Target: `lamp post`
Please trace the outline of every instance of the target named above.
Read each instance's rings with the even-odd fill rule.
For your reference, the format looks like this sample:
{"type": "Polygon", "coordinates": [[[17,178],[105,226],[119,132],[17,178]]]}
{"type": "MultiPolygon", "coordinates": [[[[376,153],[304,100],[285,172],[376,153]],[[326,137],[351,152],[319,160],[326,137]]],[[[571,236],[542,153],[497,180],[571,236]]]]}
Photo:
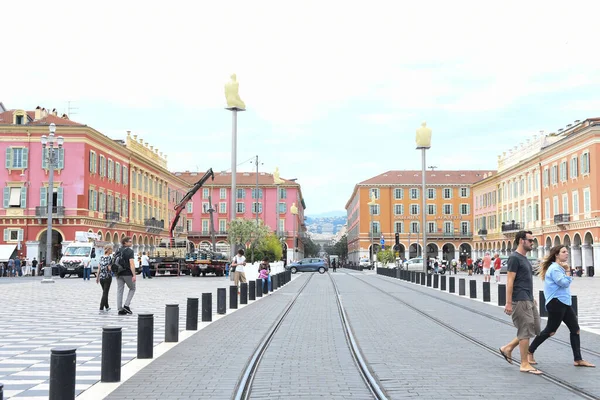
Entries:
{"type": "Polygon", "coordinates": [[[43,135],[41,137],[41,142],[43,149],[46,149],[46,160],[48,168],[48,179],[47,202],[47,232],[46,265],[44,271],[44,278],[41,283],[53,283],[51,263],[52,259],[52,226],[53,216],[54,170],[55,164],[57,161],[58,155],[55,151],[55,143],[58,150],[63,146],[64,140],[62,136],[55,137],[56,127],[54,123],[49,124],[49,136],[43,135]]]}
{"type": "Polygon", "coordinates": [[[423,268],[425,273],[427,273],[427,240],[426,217],[426,150],[431,147],[431,138],[432,130],[427,127],[426,122],[423,122],[420,128],[416,132],[416,140],[417,150],[421,149],[422,157],[422,209],[421,209],[423,233],[422,234],[423,268]]]}
{"type": "Polygon", "coordinates": [[[371,250],[371,261],[374,265],[375,259],[374,236],[373,225],[373,220],[374,208],[377,204],[375,195],[373,194],[372,193],[371,199],[372,200],[368,203],[370,212],[370,220],[371,250]]]}
{"type": "Polygon", "coordinates": [[[275,223],[275,228],[276,236],[279,237],[279,217],[280,209],[279,211],[280,195],[280,185],[284,183],[284,180],[280,179],[279,170],[277,166],[273,174],[273,178],[277,193],[276,198],[276,203],[275,212],[276,216],[275,223]]]}
{"type": "Polygon", "coordinates": [[[297,228],[296,227],[297,221],[298,209],[295,203],[294,202],[290,208],[291,213],[294,217],[294,226],[293,247],[293,260],[291,261],[298,261],[294,258],[296,258],[296,245],[297,241],[296,236],[296,232],[297,228]]]}

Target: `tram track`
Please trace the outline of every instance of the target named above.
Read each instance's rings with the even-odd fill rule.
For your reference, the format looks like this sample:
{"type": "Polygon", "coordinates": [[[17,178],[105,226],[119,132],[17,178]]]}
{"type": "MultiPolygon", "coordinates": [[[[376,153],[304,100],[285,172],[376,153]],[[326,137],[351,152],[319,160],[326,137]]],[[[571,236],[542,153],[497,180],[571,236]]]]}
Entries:
{"type": "MultiPolygon", "coordinates": [[[[486,313],[452,301],[448,301],[432,294],[419,290],[409,285],[405,285],[392,279],[388,280],[379,275],[376,275],[377,279],[382,281],[391,283],[399,287],[405,288],[417,293],[433,298],[445,304],[449,304],[456,307],[470,312],[487,318],[505,325],[513,327],[514,324],[501,318],[490,315],[486,313]]],[[[571,348],[570,342],[554,337],[551,337],[546,340],[571,348]]],[[[581,352],[600,358],[600,352],[583,347],[580,348],[581,352]]],[[[438,291],[441,293],[446,293],[444,292],[438,291]]]]}
{"type": "MultiPolygon", "coordinates": [[[[422,310],[394,295],[353,274],[346,274],[384,294],[424,317],[473,344],[489,352],[495,356],[503,359],[499,353],[497,348],[493,347],[461,330],[422,310]]],[[[547,372],[540,368],[537,368],[544,373],[539,377],[564,389],[584,399],[596,400],[600,400],[600,396],[574,385],[567,381],[547,372]]],[[[518,363],[515,365],[518,367],[518,363]]]]}

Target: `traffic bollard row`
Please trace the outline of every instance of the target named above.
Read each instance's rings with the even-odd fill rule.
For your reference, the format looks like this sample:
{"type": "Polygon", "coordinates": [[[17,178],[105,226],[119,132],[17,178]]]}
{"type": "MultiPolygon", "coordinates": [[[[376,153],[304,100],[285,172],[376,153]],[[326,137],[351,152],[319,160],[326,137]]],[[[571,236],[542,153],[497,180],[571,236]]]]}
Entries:
{"type": "Polygon", "coordinates": [[[477,298],[477,281],[475,280],[470,280],[470,298],[477,298]]]}
{"type": "Polygon", "coordinates": [[[486,302],[490,302],[491,300],[491,295],[490,290],[491,290],[490,286],[490,282],[483,282],[483,301],[486,302]]]}
{"type": "Polygon", "coordinates": [[[138,327],[137,334],[138,332],[137,345],[137,359],[153,359],[153,344],[154,322],[154,318],[153,314],[138,314],[138,327]]]}
{"type": "Polygon", "coordinates": [[[465,296],[466,292],[466,282],[464,278],[460,278],[459,281],[459,295],[461,296],[465,296]]]}
{"type": "Polygon", "coordinates": [[[203,293],[202,296],[202,322],[211,322],[212,320],[212,293],[203,293]]]}
{"type": "MultiPolygon", "coordinates": [[[[56,348],[51,350],[50,369],[49,396],[49,400],[68,400],[75,399],[76,360],[76,348],[56,348]]],[[[0,400],[3,396],[3,392],[2,385],[0,385],[0,400]]],[[[104,372],[104,363],[103,370],[104,372]]]]}
{"type": "Polygon", "coordinates": [[[167,304],[165,311],[165,342],[178,342],[179,328],[179,304],[167,304]]]}
{"type": "Polygon", "coordinates": [[[101,369],[101,382],[120,382],[121,374],[121,360],[122,338],[122,327],[105,326],[107,327],[103,327],[102,338],[101,369]]]}
{"type": "Polygon", "coordinates": [[[187,298],[186,321],[186,330],[197,330],[198,320],[199,298],[187,298]]]}
{"type": "Polygon", "coordinates": [[[240,292],[240,304],[248,304],[248,287],[247,283],[241,283],[240,292]]]}
{"type": "Polygon", "coordinates": [[[256,281],[252,281],[249,281],[248,286],[249,284],[248,290],[249,296],[249,300],[254,301],[252,300],[256,300],[257,295],[256,288],[256,281]]]}
{"type": "Polygon", "coordinates": [[[229,289],[229,295],[230,293],[229,300],[229,308],[232,309],[237,309],[238,307],[238,287],[235,285],[231,285],[229,289]]]}
{"type": "Polygon", "coordinates": [[[439,275],[437,274],[436,273],[433,277],[433,288],[436,289],[439,287],[439,275]]]}
{"type": "Polygon", "coordinates": [[[442,291],[446,291],[446,276],[444,275],[443,274],[440,278],[440,290],[442,291]]]}
{"type": "Polygon", "coordinates": [[[217,291],[217,314],[225,314],[226,312],[226,289],[224,288],[218,288],[217,291]]]}
{"type": "Polygon", "coordinates": [[[504,284],[498,284],[498,306],[505,306],[506,304],[506,285],[504,284]]]}
{"type": "Polygon", "coordinates": [[[262,279],[256,279],[256,296],[257,298],[262,297],[264,288],[263,289],[264,284],[262,279]]]}
{"type": "Polygon", "coordinates": [[[454,293],[456,292],[455,283],[456,278],[454,277],[449,277],[449,293],[454,293]]]}

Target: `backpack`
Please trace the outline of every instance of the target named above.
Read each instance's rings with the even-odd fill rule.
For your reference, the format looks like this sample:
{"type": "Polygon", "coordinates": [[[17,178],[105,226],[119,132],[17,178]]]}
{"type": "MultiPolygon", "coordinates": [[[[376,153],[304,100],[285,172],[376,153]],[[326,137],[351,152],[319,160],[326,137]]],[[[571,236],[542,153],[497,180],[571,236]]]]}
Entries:
{"type": "Polygon", "coordinates": [[[127,270],[127,266],[125,264],[125,260],[121,251],[120,250],[115,253],[111,267],[113,274],[118,275],[122,273],[127,270]]]}

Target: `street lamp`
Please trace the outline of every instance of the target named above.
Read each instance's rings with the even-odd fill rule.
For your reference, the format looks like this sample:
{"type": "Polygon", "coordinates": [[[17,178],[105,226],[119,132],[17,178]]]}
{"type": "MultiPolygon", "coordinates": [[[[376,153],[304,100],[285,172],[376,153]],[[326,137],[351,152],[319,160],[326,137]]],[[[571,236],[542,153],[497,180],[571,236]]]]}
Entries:
{"type": "Polygon", "coordinates": [[[422,207],[421,211],[422,219],[422,225],[423,231],[422,236],[423,262],[424,273],[427,273],[427,240],[426,217],[426,150],[431,147],[431,138],[432,130],[426,126],[426,122],[422,122],[421,127],[416,132],[416,140],[417,150],[421,149],[422,155],[422,207]]]}
{"type": "Polygon", "coordinates": [[[296,261],[296,245],[297,241],[296,236],[296,232],[297,228],[296,227],[297,221],[298,209],[295,203],[294,202],[290,208],[291,213],[294,217],[294,232],[293,241],[294,239],[293,246],[293,261],[296,261]]]}
{"type": "Polygon", "coordinates": [[[276,167],[274,172],[273,175],[273,179],[276,189],[277,193],[276,202],[275,212],[276,210],[275,229],[276,235],[279,239],[279,216],[280,212],[279,208],[280,198],[280,185],[284,183],[284,180],[281,179],[280,176],[278,167],[276,167]]]}
{"type": "Polygon", "coordinates": [[[371,245],[371,262],[374,263],[375,261],[375,254],[374,241],[373,220],[374,208],[377,204],[375,195],[373,192],[371,195],[371,201],[367,204],[369,205],[371,222],[370,223],[371,245]]]}
{"type": "Polygon", "coordinates": [[[55,165],[58,160],[58,154],[55,150],[55,144],[57,149],[59,149],[63,146],[64,140],[62,136],[55,137],[56,126],[53,122],[49,126],[49,136],[43,135],[40,138],[43,149],[46,149],[46,160],[48,168],[48,179],[47,202],[47,232],[46,265],[44,271],[44,278],[41,283],[53,283],[51,263],[52,259],[52,226],[53,216],[54,171],[55,165]]]}

